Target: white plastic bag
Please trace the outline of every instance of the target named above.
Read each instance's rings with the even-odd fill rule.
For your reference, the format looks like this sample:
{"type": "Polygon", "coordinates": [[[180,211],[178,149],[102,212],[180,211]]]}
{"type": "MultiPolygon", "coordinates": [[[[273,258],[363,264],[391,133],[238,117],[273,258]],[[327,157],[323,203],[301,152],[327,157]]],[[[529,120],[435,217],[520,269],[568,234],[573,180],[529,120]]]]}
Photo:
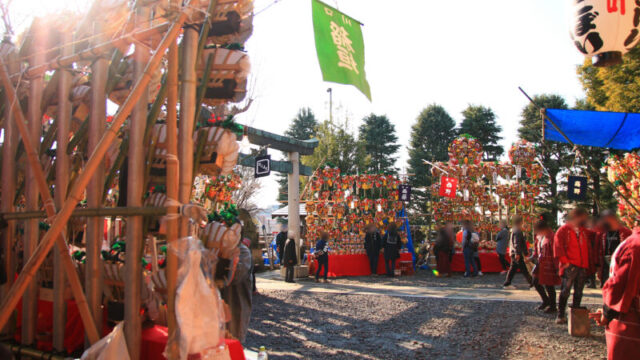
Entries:
{"type": "Polygon", "coordinates": [[[83,360],[110,360],[114,359],[123,360],[130,360],[127,347],[126,340],[124,336],[123,329],[124,322],[120,322],[116,326],[108,335],[97,342],[84,352],[81,358],[83,360]]]}
{"type": "MultiPolygon", "coordinates": [[[[178,328],[175,334],[171,334],[166,352],[171,342],[176,341],[179,349],[179,359],[187,359],[189,354],[200,354],[201,359],[230,359],[229,354],[224,342],[224,323],[221,319],[223,308],[222,302],[218,290],[207,281],[201,268],[203,252],[206,258],[211,251],[204,249],[200,240],[191,237],[178,240],[177,252],[180,259],[180,264],[177,276],[177,286],[175,304],[176,317],[178,328]]],[[[177,251],[173,247],[170,251],[177,251]]]]}

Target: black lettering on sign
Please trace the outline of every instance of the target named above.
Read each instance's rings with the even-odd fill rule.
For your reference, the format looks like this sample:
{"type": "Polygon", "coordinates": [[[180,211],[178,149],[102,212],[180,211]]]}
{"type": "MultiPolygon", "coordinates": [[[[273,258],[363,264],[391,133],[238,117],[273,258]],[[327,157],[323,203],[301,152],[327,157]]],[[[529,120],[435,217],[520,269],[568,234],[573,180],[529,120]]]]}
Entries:
{"type": "Polygon", "coordinates": [[[600,14],[597,12],[592,12],[594,6],[586,6],[577,11],[578,22],[576,25],[576,30],[575,32],[577,36],[583,36],[588,33],[592,30],[597,28],[594,23],[593,25],[593,20],[600,14]]]}

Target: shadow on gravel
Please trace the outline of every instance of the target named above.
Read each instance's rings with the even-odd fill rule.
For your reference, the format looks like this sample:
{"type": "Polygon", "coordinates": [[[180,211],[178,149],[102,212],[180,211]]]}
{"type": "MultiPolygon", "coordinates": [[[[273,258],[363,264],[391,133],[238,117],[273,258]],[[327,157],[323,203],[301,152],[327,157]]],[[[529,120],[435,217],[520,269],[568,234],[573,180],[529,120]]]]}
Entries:
{"type": "Polygon", "coordinates": [[[596,331],[595,337],[583,339],[569,337],[565,327],[558,327],[553,322],[553,316],[536,312],[532,303],[519,303],[472,301],[441,299],[419,299],[377,295],[312,294],[299,292],[269,291],[255,297],[251,324],[246,343],[247,348],[256,349],[262,345],[268,347],[270,359],[507,359],[601,359],[604,354],[604,338],[601,330],[596,331]]]}

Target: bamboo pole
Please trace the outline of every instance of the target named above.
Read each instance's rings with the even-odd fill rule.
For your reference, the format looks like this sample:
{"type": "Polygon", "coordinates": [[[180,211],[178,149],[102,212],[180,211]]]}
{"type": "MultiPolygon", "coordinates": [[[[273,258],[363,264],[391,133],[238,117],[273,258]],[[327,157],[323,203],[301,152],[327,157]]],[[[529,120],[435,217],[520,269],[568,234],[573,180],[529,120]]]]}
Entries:
{"type": "MultiPolygon", "coordinates": [[[[86,243],[85,288],[88,305],[95,323],[102,324],[102,319],[103,263],[101,257],[104,227],[104,218],[98,217],[87,218],[85,238],[86,243]]],[[[96,148],[105,131],[106,119],[106,88],[108,69],[108,60],[104,57],[99,57],[92,63],[91,92],[90,109],[88,122],[87,145],[87,153],[92,153],[96,148]]],[[[92,176],[86,190],[87,205],[91,208],[99,208],[102,204],[102,193],[104,181],[104,163],[100,162],[92,176]]],[[[103,30],[104,21],[98,20],[94,22],[94,33],[98,34],[103,30]]]]}
{"type": "MultiPolygon", "coordinates": [[[[44,85],[44,78],[43,74],[29,78],[29,91],[27,119],[27,137],[36,145],[34,149],[38,150],[42,131],[42,120],[41,102],[44,85]]],[[[21,344],[30,345],[35,343],[35,338],[37,318],[38,287],[38,278],[29,283],[22,300],[22,331],[21,344]]],[[[47,34],[43,31],[38,18],[32,23],[32,29],[34,33],[32,52],[29,62],[33,67],[44,63],[45,58],[42,52],[46,46],[47,34]]],[[[39,209],[39,196],[36,184],[36,171],[28,166],[25,170],[25,207],[27,211],[39,209]]],[[[39,225],[37,219],[30,219],[25,222],[23,241],[23,255],[26,260],[35,252],[39,239],[39,225]]]]}
{"type": "MultiPolygon", "coordinates": [[[[58,214],[33,255],[25,264],[22,271],[7,295],[0,304],[0,327],[4,326],[31,279],[32,279],[67,222],[76,205],[82,198],[82,194],[99,162],[103,162],[103,157],[126,119],[130,114],[136,101],[145,87],[150,83],[152,73],[158,66],[166,49],[179,33],[183,24],[187,17],[187,13],[183,11],[179,15],[171,27],[167,32],[147,65],[145,72],[125,101],[114,118],[112,125],[106,133],[96,149],[87,162],[84,171],[80,173],[69,193],[68,197],[58,214]]],[[[8,82],[6,71],[3,66],[0,73],[4,79],[8,82]]]]}
{"type": "MultiPolygon", "coordinates": [[[[42,197],[47,216],[52,217],[56,215],[55,205],[50,193],[42,168],[39,162],[35,146],[28,134],[25,117],[18,104],[15,90],[9,79],[5,66],[0,66],[0,76],[8,101],[13,105],[12,113],[15,117],[15,122],[23,143],[30,169],[34,170],[37,189],[42,197]]],[[[63,224],[57,236],[51,238],[49,248],[43,253],[38,249],[42,247],[43,238],[35,252],[41,257],[40,265],[44,260],[54,241],[56,242],[74,298],[87,333],[92,343],[98,341],[100,337],[94,322],[91,317],[81,284],[68,250],[67,244],[61,234],[63,224]]],[[[12,299],[12,308],[0,307],[0,327],[4,326],[5,316],[9,316],[4,311],[10,313],[19,299],[12,299]]],[[[19,285],[21,290],[19,297],[27,286],[28,282],[36,273],[39,264],[19,285]]],[[[14,285],[7,294],[7,298],[13,297],[14,285]]]]}
{"type": "MultiPolygon", "coordinates": [[[[193,28],[189,27],[184,29],[183,43],[182,48],[183,52],[182,57],[180,105],[180,130],[178,134],[179,138],[178,151],[180,180],[178,201],[181,203],[189,203],[192,184],[193,162],[193,138],[196,92],[196,83],[197,79],[195,69],[197,60],[198,32],[193,28]]],[[[184,237],[188,235],[189,220],[181,217],[180,222],[179,237],[184,237]]]]}
{"type": "MultiPolygon", "coordinates": [[[[67,56],[59,56],[55,59],[47,63],[39,64],[35,66],[31,66],[24,71],[23,77],[29,78],[44,74],[47,70],[56,70],[62,67],[67,67],[78,61],[92,59],[102,56],[106,52],[113,49],[113,47],[126,47],[133,43],[146,40],[148,37],[168,31],[171,22],[167,22],[145,29],[139,30],[99,44],[92,47],[67,56]]],[[[19,74],[11,74],[11,77],[17,77],[19,74]]]]}
{"type": "MultiPolygon", "coordinates": [[[[132,359],[140,359],[141,333],[141,320],[140,316],[142,275],[142,267],[141,258],[143,254],[144,239],[143,234],[143,218],[139,216],[131,216],[127,218],[126,236],[127,250],[125,254],[125,292],[124,303],[125,311],[124,318],[125,322],[124,331],[129,354],[132,359]]],[[[144,86],[133,109],[129,129],[129,145],[127,175],[127,206],[141,206],[142,202],[144,178],[144,137],[147,118],[148,94],[148,87],[144,86]]],[[[143,77],[145,70],[145,65],[149,59],[148,52],[145,47],[136,45],[133,56],[134,62],[134,71],[133,78],[137,80],[143,77]]],[[[149,17],[149,9],[139,5],[136,11],[136,22],[143,22],[149,17]]]]}
{"type": "MultiPolygon", "coordinates": [[[[167,130],[166,181],[167,197],[170,199],[177,199],[179,192],[179,183],[177,149],[177,109],[178,87],[178,46],[174,40],[169,47],[167,83],[167,108],[166,126],[167,130]]],[[[167,251],[167,262],[166,269],[168,304],[168,322],[169,340],[174,339],[175,333],[177,329],[177,323],[175,315],[175,300],[177,281],[178,260],[174,251],[167,251]]],[[[178,222],[176,218],[172,218],[167,221],[167,225],[166,235],[169,246],[175,246],[178,235],[178,222]]],[[[178,356],[178,342],[170,341],[167,344],[167,354],[169,359],[176,359],[178,356]]],[[[177,212],[177,207],[170,207],[167,211],[177,212]]]]}
{"type": "MultiPolygon", "coordinates": [[[[112,207],[90,208],[78,208],[73,211],[71,217],[104,217],[127,216],[163,216],[167,214],[167,211],[165,207],[145,207],[112,207]]],[[[21,220],[33,218],[43,219],[47,217],[47,213],[44,211],[31,211],[29,212],[18,212],[0,213],[0,216],[6,220],[21,220]]]]}
{"type": "MultiPolygon", "coordinates": [[[[12,212],[15,210],[14,201],[16,190],[16,157],[15,157],[18,139],[12,112],[11,101],[7,95],[5,99],[4,134],[4,141],[2,154],[1,181],[2,196],[0,205],[3,212],[12,212]]],[[[7,220],[7,226],[3,232],[2,246],[5,259],[4,265],[7,276],[7,281],[2,288],[2,296],[6,295],[13,283],[16,266],[15,258],[13,255],[13,245],[15,241],[16,224],[15,221],[7,220]]],[[[15,326],[14,321],[5,329],[7,333],[11,334],[15,332],[15,326]]]]}
{"type": "MultiPolygon", "coordinates": [[[[69,139],[71,116],[71,105],[69,98],[72,76],[68,69],[59,69],[58,96],[58,114],[55,122],[57,125],[56,150],[56,164],[55,191],[54,195],[56,208],[61,207],[66,198],[66,193],[69,181],[69,175],[68,170],[70,166],[70,161],[69,156],[66,151],[69,139]]],[[[64,298],[65,280],[61,256],[59,252],[54,252],[54,281],[53,304],[53,348],[57,351],[64,351],[64,342],[66,318],[66,303],[64,298]]],[[[63,41],[67,44],[62,51],[62,55],[68,55],[72,50],[71,42],[72,38],[71,33],[65,33],[63,41]]]]}

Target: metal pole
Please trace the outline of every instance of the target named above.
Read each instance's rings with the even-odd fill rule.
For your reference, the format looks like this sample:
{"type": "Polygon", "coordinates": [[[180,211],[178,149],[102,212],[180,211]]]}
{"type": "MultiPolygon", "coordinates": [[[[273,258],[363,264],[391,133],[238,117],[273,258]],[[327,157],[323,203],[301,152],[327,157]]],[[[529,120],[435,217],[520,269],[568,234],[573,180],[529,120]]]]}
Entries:
{"type": "MultiPolygon", "coordinates": [[[[125,322],[124,331],[129,354],[132,359],[140,359],[141,333],[141,324],[140,309],[141,303],[142,269],[141,257],[144,243],[143,234],[143,218],[139,216],[129,216],[127,220],[126,236],[127,250],[125,256],[125,296],[124,300],[125,314],[125,322]]],[[[144,159],[144,137],[147,114],[148,100],[148,89],[145,85],[133,109],[129,132],[129,142],[127,192],[127,206],[142,206],[145,164],[144,159]]],[[[149,55],[148,50],[144,47],[136,45],[134,55],[134,79],[138,80],[142,78],[149,55]]],[[[149,16],[149,9],[140,5],[136,10],[136,22],[144,23],[149,16]]]]}
{"type": "MultiPolygon", "coordinates": [[[[85,291],[89,307],[96,324],[102,324],[102,309],[103,275],[103,263],[101,257],[104,227],[104,219],[100,217],[87,218],[86,233],[85,291]]],[[[108,60],[103,57],[99,57],[92,63],[91,104],[88,128],[88,139],[87,152],[92,153],[97,147],[105,131],[106,119],[106,94],[105,89],[107,81],[108,67],[108,60]]],[[[98,208],[102,206],[102,195],[105,173],[104,164],[101,162],[95,171],[86,190],[87,204],[89,208],[98,208]]],[[[94,33],[99,35],[105,22],[99,20],[94,23],[94,33]]]]}
{"type": "MultiPolygon", "coordinates": [[[[69,181],[69,174],[68,170],[70,166],[69,156],[66,150],[69,138],[71,118],[71,105],[69,98],[72,76],[68,69],[63,68],[58,70],[59,74],[58,93],[58,111],[56,120],[57,124],[56,149],[56,159],[55,190],[54,197],[57,208],[60,208],[66,199],[67,188],[69,181]]],[[[66,318],[66,304],[64,296],[65,284],[65,275],[63,270],[62,257],[59,252],[54,252],[54,275],[53,308],[53,348],[57,351],[64,351],[64,342],[66,318]]],[[[67,55],[71,53],[73,45],[69,45],[72,40],[72,33],[65,33],[62,41],[66,44],[62,50],[62,56],[67,55]]]]}
{"type": "Polygon", "coordinates": [[[329,93],[330,107],[330,121],[331,123],[333,119],[332,114],[332,88],[328,88],[327,91],[329,93]]]}
{"type": "MultiPolygon", "coordinates": [[[[130,115],[134,105],[143,90],[149,83],[151,79],[151,74],[161,62],[162,57],[170,42],[175,40],[187,16],[186,12],[182,11],[160,43],[146,67],[144,75],[136,84],[114,118],[111,126],[104,136],[97,148],[86,163],[84,171],[80,173],[69,193],[67,199],[55,218],[50,228],[44,236],[33,255],[25,264],[20,274],[8,293],[0,304],[0,327],[5,325],[11,313],[24,293],[29,283],[53,246],[77,204],[82,198],[82,194],[99,162],[103,161],[104,156],[126,119],[130,115]]],[[[0,73],[3,77],[3,83],[7,82],[6,72],[3,68],[0,73]]]]}

